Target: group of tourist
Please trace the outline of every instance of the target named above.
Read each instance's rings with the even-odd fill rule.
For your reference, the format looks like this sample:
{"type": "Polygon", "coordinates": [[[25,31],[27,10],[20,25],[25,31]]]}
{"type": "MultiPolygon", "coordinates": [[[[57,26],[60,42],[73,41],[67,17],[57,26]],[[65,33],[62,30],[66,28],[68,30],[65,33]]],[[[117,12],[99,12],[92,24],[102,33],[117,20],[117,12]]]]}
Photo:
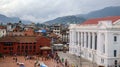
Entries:
{"type": "Polygon", "coordinates": [[[13,61],[14,59],[16,63],[18,61],[17,56],[18,55],[14,54],[13,61]]]}
{"type": "MultiPolygon", "coordinates": [[[[58,65],[59,63],[64,67],[78,67],[78,65],[70,64],[69,64],[68,60],[64,58],[60,58],[57,52],[55,52],[54,55],[54,59],[57,63],[58,65]]],[[[60,66],[55,66],[58,67],[60,66]]]]}
{"type": "MultiPolygon", "coordinates": [[[[70,65],[67,59],[66,59],[62,57],[61,59],[57,52],[54,52],[52,55],[52,53],[45,56],[40,57],[45,59],[46,62],[46,60],[50,60],[50,59],[54,61],[55,62],[56,62],[55,66],[53,67],[61,67],[62,64],[62,67],[79,67],[72,64],[70,65]]],[[[13,57],[13,59],[17,64],[18,60],[16,53],[13,57]]],[[[25,61],[31,58],[31,56],[25,55],[24,60],[25,58],[25,61]]],[[[38,63],[39,57],[37,61],[37,55],[36,58],[37,62],[36,62],[35,61],[34,67],[36,67],[36,64],[38,63]]],[[[3,60],[5,57],[4,55],[3,60]]],[[[34,56],[34,58],[35,58],[35,57],[34,56]]],[[[43,59],[42,60],[43,62],[43,59]]]]}
{"type": "MultiPolygon", "coordinates": [[[[54,54],[54,60],[58,63],[56,64],[60,64],[64,67],[69,67],[69,65],[67,59],[61,58],[60,57],[56,51],[54,54]]],[[[55,67],[60,67],[58,65],[55,67]]]]}
{"type": "Polygon", "coordinates": [[[55,53],[51,53],[45,56],[42,56],[42,61],[45,60],[45,61],[49,59],[55,60],[54,61],[58,64],[54,67],[59,67],[59,64],[63,66],[64,67],[69,67],[69,65],[67,59],[61,58],[60,57],[57,52],[53,52],[55,53]]]}

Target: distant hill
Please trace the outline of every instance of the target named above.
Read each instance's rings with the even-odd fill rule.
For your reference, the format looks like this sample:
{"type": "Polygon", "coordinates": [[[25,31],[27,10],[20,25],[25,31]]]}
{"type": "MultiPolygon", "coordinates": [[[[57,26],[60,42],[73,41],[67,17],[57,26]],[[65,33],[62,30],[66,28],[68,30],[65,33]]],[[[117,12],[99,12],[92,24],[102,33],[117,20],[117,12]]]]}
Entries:
{"type": "Polygon", "coordinates": [[[87,14],[82,14],[76,15],[77,17],[81,17],[81,16],[87,19],[94,18],[98,18],[110,16],[120,16],[120,6],[116,6],[112,7],[107,7],[100,10],[94,11],[87,14]]]}
{"type": "MultiPolygon", "coordinates": [[[[111,16],[120,16],[120,6],[116,6],[112,7],[108,7],[98,10],[91,12],[87,14],[81,14],[69,16],[58,17],[58,18],[44,22],[44,23],[51,24],[62,23],[60,24],[74,23],[81,23],[88,19],[93,18],[97,18],[111,16]]],[[[4,15],[0,14],[0,24],[2,22],[6,23],[10,22],[14,23],[19,21],[20,20],[24,23],[29,23],[32,21],[27,21],[19,19],[21,18],[15,17],[8,17],[4,15]]]]}
{"type": "Polygon", "coordinates": [[[61,24],[72,23],[81,23],[85,21],[86,19],[81,17],[73,16],[66,16],[62,17],[59,17],[53,20],[51,20],[44,23],[52,24],[61,23],[61,24]]]}
{"type": "Polygon", "coordinates": [[[20,18],[16,17],[8,17],[4,15],[0,14],[0,24],[2,22],[3,23],[7,23],[11,22],[12,23],[16,23],[20,21],[20,20],[24,23],[27,24],[31,22],[32,21],[28,21],[22,20],[20,18]]]}
{"type": "Polygon", "coordinates": [[[46,23],[50,24],[57,23],[63,23],[61,24],[70,23],[81,23],[88,19],[93,18],[98,18],[110,16],[120,16],[120,6],[116,6],[112,7],[108,7],[95,11],[91,12],[87,14],[80,14],[71,16],[67,16],[59,17],[55,19],[45,22],[46,23]]]}

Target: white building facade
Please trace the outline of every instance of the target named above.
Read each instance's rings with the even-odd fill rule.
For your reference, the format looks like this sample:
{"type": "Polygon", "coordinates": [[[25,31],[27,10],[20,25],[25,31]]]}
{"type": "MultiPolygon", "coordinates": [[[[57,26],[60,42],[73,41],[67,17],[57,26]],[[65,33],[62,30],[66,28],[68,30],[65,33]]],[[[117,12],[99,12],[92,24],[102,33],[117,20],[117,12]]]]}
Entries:
{"type": "Polygon", "coordinates": [[[97,65],[102,66],[109,67],[107,66],[119,65],[120,63],[120,16],[118,17],[109,17],[97,19],[92,19],[87,21],[80,25],[81,24],[72,24],[69,26],[70,32],[70,40],[69,49],[69,53],[74,54],[78,56],[80,56],[95,63],[97,63],[97,65]]]}
{"type": "Polygon", "coordinates": [[[0,37],[6,36],[6,29],[1,27],[0,28],[0,37]]]}

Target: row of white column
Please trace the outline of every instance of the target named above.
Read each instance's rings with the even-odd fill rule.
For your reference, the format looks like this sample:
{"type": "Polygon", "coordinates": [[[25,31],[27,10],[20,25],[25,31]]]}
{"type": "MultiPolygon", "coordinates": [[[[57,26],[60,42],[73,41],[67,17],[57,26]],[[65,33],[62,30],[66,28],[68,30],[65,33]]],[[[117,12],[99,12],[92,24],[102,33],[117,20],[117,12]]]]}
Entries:
{"type": "Polygon", "coordinates": [[[70,41],[72,45],[78,45],[85,48],[94,49],[96,50],[97,48],[97,34],[94,32],[77,32],[73,31],[75,32],[70,32],[71,36],[70,34],[70,41]]]}

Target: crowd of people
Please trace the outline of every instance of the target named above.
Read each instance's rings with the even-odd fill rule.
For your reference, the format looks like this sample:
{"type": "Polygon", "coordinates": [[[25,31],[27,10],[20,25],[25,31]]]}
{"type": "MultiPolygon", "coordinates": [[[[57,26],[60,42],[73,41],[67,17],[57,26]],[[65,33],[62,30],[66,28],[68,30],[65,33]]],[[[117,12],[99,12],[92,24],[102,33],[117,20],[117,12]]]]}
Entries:
{"type": "MultiPolygon", "coordinates": [[[[41,56],[42,61],[52,60],[57,64],[53,67],[62,67],[60,66],[65,67],[76,67],[74,65],[70,65],[67,59],[66,59],[62,57],[62,58],[58,55],[57,51],[53,53],[49,53],[49,54],[45,56],[41,56]]],[[[24,56],[25,61],[32,59],[32,57],[27,55],[24,56]]],[[[16,53],[13,57],[13,59],[17,64],[18,60],[16,53]]],[[[36,58],[34,55],[35,60],[39,60],[39,59],[36,55],[36,58]]],[[[36,67],[36,65],[37,61],[34,65],[36,67]]],[[[4,56],[3,59],[5,58],[4,56]]]]}
{"type": "MultiPolygon", "coordinates": [[[[56,51],[55,53],[54,53],[51,55],[49,55],[56,63],[62,65],[64,67],[69,67],[69,63],[68,63],[67,59],[61,58],[60,57],[56,51]]],[[[56,67],[59,67],[59,65],[56,65],[56,67]]]]}
{"type": "Polygon", "coordinates": [[[58,64],[54,66],[57,67],[61,67],[59,66],[65,67],[69,67],[69,63],[68,63],[67,59],[61,58],[60,57],[57,52],[57,51],[53,53],[49,53],[49,54],[45,56],[41,56],[42,60],[43,61],[50,60],[50,59],[56,62],[58,64]]]}

